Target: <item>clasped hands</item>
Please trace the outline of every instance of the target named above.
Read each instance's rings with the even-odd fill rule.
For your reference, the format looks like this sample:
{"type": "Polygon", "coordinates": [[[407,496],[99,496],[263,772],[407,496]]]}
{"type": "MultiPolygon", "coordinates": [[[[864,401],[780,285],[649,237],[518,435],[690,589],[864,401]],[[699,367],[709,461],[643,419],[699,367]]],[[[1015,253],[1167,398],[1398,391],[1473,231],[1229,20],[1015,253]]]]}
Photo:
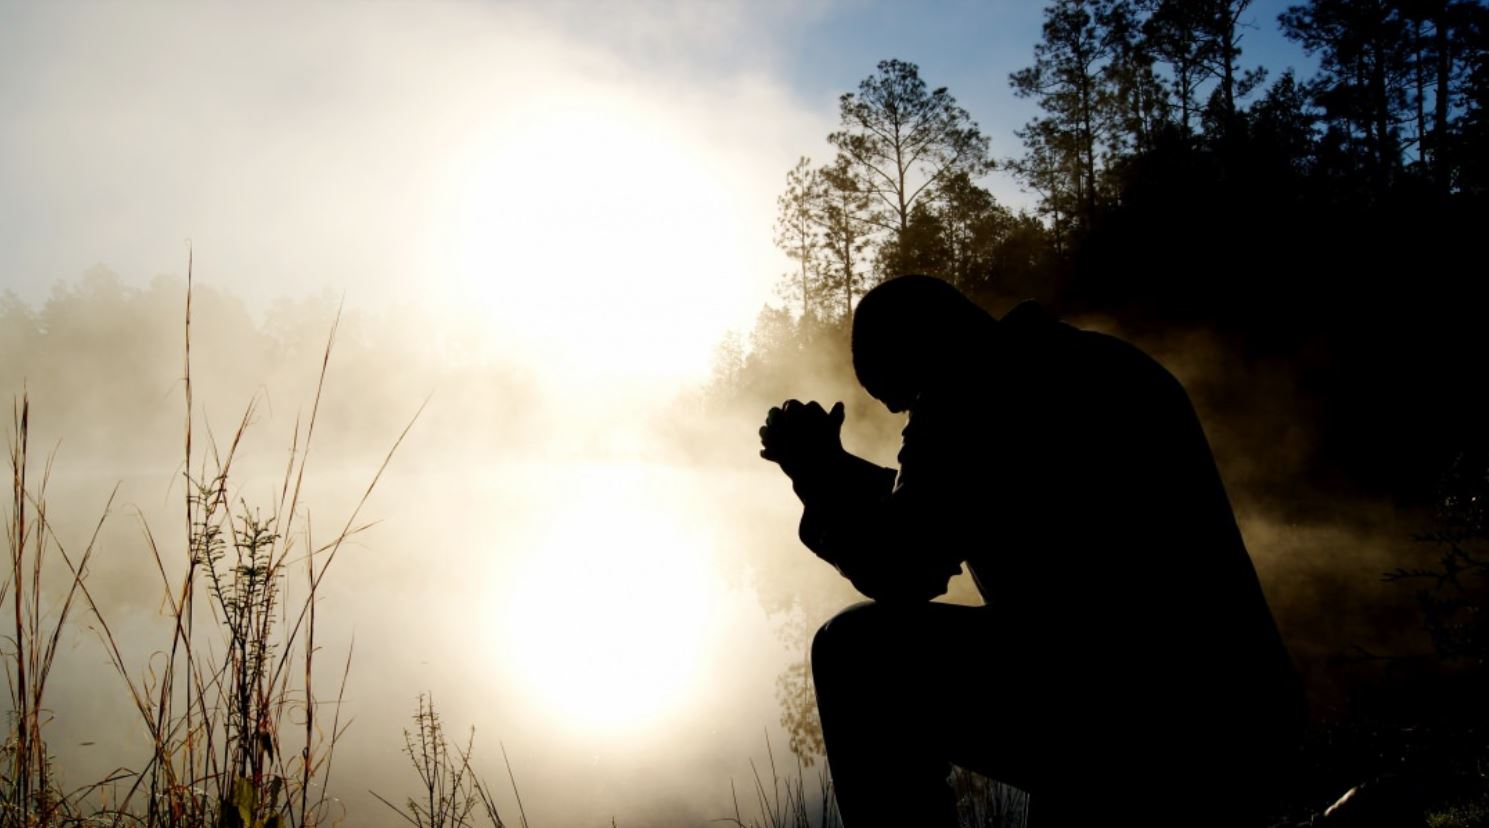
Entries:
{"type": "Polygon", "coordinates": [[[837,402],[829,412],[816,401],[805,403],[792,399],[769,410],[764,424],[759,430],[762,448],[759,456],[781,466],[782,470],[795,481],[801,473],[819,470],[833,459],[843,453],[840,434],[845,415],[843,402],[837,402]]]}

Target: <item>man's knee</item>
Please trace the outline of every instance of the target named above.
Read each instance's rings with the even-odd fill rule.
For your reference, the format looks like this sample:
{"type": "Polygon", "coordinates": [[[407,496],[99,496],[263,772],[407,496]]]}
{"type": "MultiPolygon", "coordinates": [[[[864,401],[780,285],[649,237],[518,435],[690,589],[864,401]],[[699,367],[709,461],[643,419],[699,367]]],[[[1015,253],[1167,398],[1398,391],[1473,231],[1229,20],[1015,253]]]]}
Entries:
{"type": "Polygon", "coordinates": [[[839,612],[819,628],[813,638],[811,650],[811,663],[815,672],[832,663],[839,661],[849,652],[862,646],[861,642],[865,635],[863,627],[867,626],[864,621],[865,616],[872,616],[876,611],[877,604],[870,601],[853,605],[839,612]]]}
{"type": "Polygon", "coordinates": [[[858,666],[865,666],[878,654],[882,655],[888,642],[902,631],[903,619],[897,618],[902,612],[894,607],[871,601],[867,601],[850,606],[837,614],[818,629],[812,642],[811,655],[812,669],[820,684],[824,672],[835,673],[858,666]]]}

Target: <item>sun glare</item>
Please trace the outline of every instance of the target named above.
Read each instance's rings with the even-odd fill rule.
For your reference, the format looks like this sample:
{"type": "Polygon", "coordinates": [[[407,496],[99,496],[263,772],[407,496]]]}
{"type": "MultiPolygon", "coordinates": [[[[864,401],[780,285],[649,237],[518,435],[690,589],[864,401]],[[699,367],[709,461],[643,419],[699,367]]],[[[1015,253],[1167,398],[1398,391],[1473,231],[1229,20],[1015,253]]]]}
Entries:
{"type": "Polygon", "coordinates": [[[741,288],[753,283],[751,259],[763,243],[728,180],[727,167],[711,155],[712,150],[654,104],[610,99],[594,93],[512,116],[461,170],[452,250],[464,307],[488,320],[495,333],[581,381],[698,378],[706,372],[714,344],[742,305],[741,288]]]}
{"type": "Polygon", "coordinates": [[[703,651],[713,633],[713,614],[720,589],[706,547],[646,481],[644,470],[591,470],[581,474],[563,508],[554,514],[549,531],[529,553],[512,582],[513,595],[506,602],[505,632],[508,662],[537,704],[568,727],[591,733],[616,734],[646,727],[691,702],[699,683],[703,651]]]}

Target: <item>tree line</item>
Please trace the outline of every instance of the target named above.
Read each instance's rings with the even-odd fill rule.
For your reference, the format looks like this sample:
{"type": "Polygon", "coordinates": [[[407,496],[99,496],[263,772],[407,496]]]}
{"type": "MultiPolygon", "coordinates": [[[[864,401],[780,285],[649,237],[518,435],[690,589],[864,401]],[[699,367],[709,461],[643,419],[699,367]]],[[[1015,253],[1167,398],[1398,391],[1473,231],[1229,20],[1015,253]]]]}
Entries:
{"type": "Polygon", "coordinates": [[[917,271],[945,278],[993,309],[1035,297],[1062,315],[1100,314],[1136,336],[1177,326],[1203,327],[1259,359],[1295,360],[1300,383],[1315,385],[1321,450],[1353,479],[1382,481],[1438,467],[1465,441],[1482,440],[1486,393],[1476,377],[1489,354],[1477,330],[1487,292],[1477,277],[1486,212],[1489,84],[1489,9],[1474,0],[1314,0],[1287,8],[1275,21],[1257,21],[1248,0],[1055,0],[1047,5],[1031,63],[1006,79],[1014,94],[1037,103],[1040,112],[1016,132],[1023,147],[1014,157],[994,158],[988,137],[946,88],[927,85],[914,63],[888,59],[839,101],[839,127],[826,138],[835,155],[823,165],[804,157],[786,174],[774,236],[793,266],[779,284],[783,305],[764,310],[749,343],[729,342],[721,351],[719,384],[770,398],[781,374],[808,352],[829,352],[842,370],[847,364],[843,333],[857,297],[884,277],[917,271]],[[1248,61],[1246,35],[1269,24],[1318,62],[1312,77],[1248,61]],[[993,168],[1009,171],[1036,197],[1032,210],[1017,212],[998,202],[982,183],[993,168]],[[1423,401],[1435,389],[1449,389],[1451,405],[1423,401]]]}

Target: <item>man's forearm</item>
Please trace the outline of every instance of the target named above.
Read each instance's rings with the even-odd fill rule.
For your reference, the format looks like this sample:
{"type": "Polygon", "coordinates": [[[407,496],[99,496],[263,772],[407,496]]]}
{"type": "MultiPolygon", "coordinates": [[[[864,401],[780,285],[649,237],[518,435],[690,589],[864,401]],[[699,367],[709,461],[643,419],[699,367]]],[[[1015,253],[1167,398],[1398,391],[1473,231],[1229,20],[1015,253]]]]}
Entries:
{"type": "Polygon", "coordinates": [[[877,601],[925,601],[944,593],[948,579],[961,569],[959,563],[942,565],[923,557],[928,551],[908,542],[891,499],[896,472],[845,452],[808,474],[793,477],[793,486],[805,506],[798,534],[804,545],[831,564],[863,594],[877,601]]]}
{"type": "Polygon", "coordinates": [[[891,503],[886,500],[859,510],[833,510],[821,504],[806,506],[799,527],[799,536],[805,546],[832,565],[864,595],[877,601],[919,602],[929,600],[944,593],[950,579],[960,571],[960,561],[943,555],[929,544],[911,542],[897,520],[891,503]]]}
{"type": "Polygon", "coordinates": [[[844,452],[793,477],[793,487],[804,506],[798,534],[803,544],[832,565],[863,594],[877,601],[926,601],[944,593],[949,579],[960,571],[960,550],[952,547],[935,529],[941,515],[926,514],[894,489],[897,472],[844,452]]]}
{"type": "Polygon", "coordinates": [[[846,501],[856,503],[873,502],[887,497],[892,490],[896,474],[894,470],[879,466],[841,449],[815,461],[784,469],[792,481],[793,489],[805,507],[830,501],[846,501]]]}
{"type": "Polygon", "coordinates": [[[798,535],[804,544],[820,557],[836,565],[852,543],[849,539],[863,529],[865,523],[873,520],[884,500],[890,496],[896,472],[840,450],[801,467],[785,468],[792,480],[794,490],[804,507],[798,535]]]}

